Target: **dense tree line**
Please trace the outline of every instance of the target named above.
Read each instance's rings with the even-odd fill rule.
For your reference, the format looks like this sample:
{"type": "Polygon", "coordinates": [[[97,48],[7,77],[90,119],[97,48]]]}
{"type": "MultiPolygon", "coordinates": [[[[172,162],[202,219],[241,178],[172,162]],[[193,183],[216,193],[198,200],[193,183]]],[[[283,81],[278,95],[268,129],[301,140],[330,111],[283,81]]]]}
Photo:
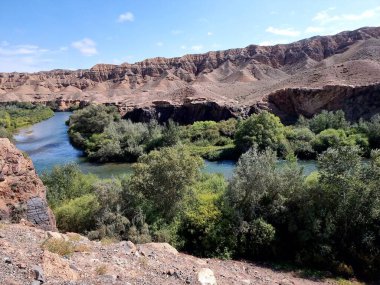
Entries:
{"type": "Polygon", "coordinates": [[[0,137],[12,138],[12,133],[18,128],[23,127],[34,124],[47,119],[53,116],[54,112],[49,108],[45,106],[40,105],[36,105],[29,103],[16,102],[12,102],[4,105],[0,107],[0,137]]]}
{"type": "Polygon", "coordinates": [[[368,163],[363,163],[358,146],[341,146],[330,148],[318,156],[318,171],[305,177],[301,168],[293,161],[289,161],[286,167],[278,167],[276,152],[268,148],[261,150],[257,145],[251,148],[240,157],[232,179],[228,183],[222,175],[201,174],[202,160],[182,146],[162,148],[140,156],[132,176],[101,180],[92,175],[82,174],[77,166],[72,165],[56,167],[51,173],[43,175],[43,180],[48,189],[47,198],[56,216],[59,229],[63,231],[75,231],[85,233],[92,239],[102,239],[108,237],[131,240],[139,243],[151,241],[168,242],[180,249],[202,256],[214,256],[226,258],[242,258],[254,260],[289,262],[335,272],[345,276],[358,276],[370,278],[380,277],[380,151],[372,151],[368,163]]]}
{"type": "Polygon", "coordinates": [[[380,154],[378,150],[380,138],[380,115],[368,121],[347,122],[342,111],[321,113],[309,119],[301,117],[295,125],[285,127],[275,115],[265,112],[251,115],[248,119],[217,122],[198,122],[188,126],[179,126],[172,122],[162,126],[153,121],[145,124],[122,120],[115,109],[102,106],[91,106],[75,113],[70,119],[70,136],[77,145],[85,149],[89,157],[101,161],[118,160],[137,161],[132,176],[101,180],[95,176],[82,174],[76,165],[60,166],[42,177],[48,188],[47,197],[56,215],[58,227],[63,231],[77,231],[99,240],[104,238],[127,239],[140,243],[152,241],[168,242],[180,249],[202,256],[284,262],[326,270],[348,277],[380,278],[380,154]],[[222,175],[201,174],[202,160],[199,156],[217,158],[240,155],[232,180],[226,181],[222,175]],[[306,177],[296,162],[297,158],[318,159],[318,170],[306,177]],[[279,167],[276,163],[279,157],[288,159],[285,167],[279,167]],[[363,162],[362,156],[369,158],[363,162]]]}
{"type": "Polygon", "coordinates": [[[164,125],[159,125],[155,120],[148,123],[134,123],[122,119],[115,108],[101,105],[94,105],[75,112],[71,117],[69,123],[69,132],[72,142],[77,146],[83,149],[90,159],[101,162],[114,161],[127,161],[134,162],[141,156],[153,150],[178,144],[185,145],[191,153],[198,155],[210,160],[231,159],[238,159],[240,155],[254,145],[260,150],[267,148],[274,150],[279,157],[295,156],[301,159],[313,159],[330,147],[347,146],[360,146],[363,156],[369,157],[371,149],[377,149],[380,145],[380,116],[378,115],[367,121],[362,120],[353,124],[347,121],[342,111],[330,112],[324,111],[309,120],[301,116],[295,125],[284,126],[278,117],[266,111],[252,115],[246,119],[231,119],[219,122],[207,121],[199,122],[186,126],[180,126],[171,121],[164,125]]]}

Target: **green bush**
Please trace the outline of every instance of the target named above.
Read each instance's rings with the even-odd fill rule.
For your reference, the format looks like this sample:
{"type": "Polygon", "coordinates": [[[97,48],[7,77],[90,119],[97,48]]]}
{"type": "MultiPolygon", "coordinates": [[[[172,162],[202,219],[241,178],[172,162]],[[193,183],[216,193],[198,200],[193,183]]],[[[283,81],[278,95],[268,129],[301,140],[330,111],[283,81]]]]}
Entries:
{"type": "Polygon", "coordinates": [[[209,255],[223,249],[223,240],[226,236],[221,234],[222,230],[223,220],[224,215],[223,210],[223,197],[227,187],[227,183],[222,175],[212,174],[214,175],[204,174],[200,180],[193,186],[193,194],[188,197],[182,214],[180,229],[179,229],[181,238],[184,242],[184,249],[198,255],[209,255]]]}
{"type": "Polygon", "coordinates": [[[16,129],[22,127],[34,124],[47,119],[53,116],[54,112],[50,108],[40,105],[34,105],[29,103],[11,102],[4,105],[0,107],[0,128],[4,128],[10,133],[16,129]]]}
{"type": "Polygon", "coordinates": [[[286,137],[289,142],[291,148],[296,156],[301,159],[313,159],[317,156],[313,148],[312,143],[316,135],[309,129],[305,127],[297,127],[295,128],[286,128],[286,137]]]}
{"type": "Polygon", "coordinates": [[[326,150],[330,147],[336,147],[341,145],[345,145],[347,142],[347,136],[344,130],[340,129],[336,130],[337,129],[328,129],[321,131],[315,138],[312,142],[313,147],[316,152],[320,153],[326,150]]]}
{"type": "Polygon", "coordinates": [[[63,203],[59,206],[54,209],[54,213],[57,221],[57,226],[60,230],[65,232],[68,231],[82,233],[94,229],[95,225],[95,220],[96,214],[100,206],[94,194],[88,194],[63,203]]]}
{"type": "Polygon", "coordinates": [[[236,146],[240,151],[244,152],[254,145],[256,145],[261,150],[262,150],[268,147],[274,150],[278,149],[280,144],[285,138],[284,134],[285,132],[285,128],[278,117],[266,111],[260,112],[262,113],[252,115],[247,119],[243,121],[238,125],[237,130],[235,136],[235,142],[236,146]]]}
{"type": "Polygon", "coordinates": [[[349,127],[349,123],[346,121],[344,112],[341,110],[339,110],[335,112],[331,112],[323,110],[320,114],[314,116],[313,118],[308,121],[308,125],[311,130],[315,133],[317,134],[323,131],[323,130],[332,129],[343,129],[343,130],[349,127]]]}
{"type": "Polygon", "coordinates": [[[184,198],[190,192],[190,187],[200,175],[200,169],[202,162],[199,157],[194,157],[183,147],[175,148],[164,148],[159,151],[153,151],[148,154],[141,157],[138,163],[134,165],[134,173],[130,180],[130,186],[131,192],[137,193],[141,193],[145,200],[147,201],[145,210],[150,221],[153,221],[159,217],[163,217],[165,220],[170,221],[175,217],[176,213],[181,206],[184,198]]]}
{"type": "Polygon", "coordinates": [[[59,205],[64,201],[80,197],[86,194],[89,194],[93,192],[93,184],[97,181],[97,177],[93,175],[89,174],[86,175],[82,173],[78,165],[76,164],[69,164],[61,166],[56,166],[50,171],[52,172],[42,174],[41,178],[44,184],[47,188],[47,199],[51,207],[54,208],[59,205]]]}

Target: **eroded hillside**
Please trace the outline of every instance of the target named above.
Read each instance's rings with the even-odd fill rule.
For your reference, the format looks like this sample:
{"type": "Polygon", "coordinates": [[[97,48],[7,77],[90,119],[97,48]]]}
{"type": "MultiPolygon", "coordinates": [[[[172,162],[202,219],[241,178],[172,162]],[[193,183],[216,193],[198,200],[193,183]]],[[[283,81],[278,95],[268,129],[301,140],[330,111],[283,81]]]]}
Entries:
{"type": "Polygon", "coordinates": [[[122,113],[135,120],[144,120],[154,117],[160,120],[166,120],[171,117],[179,121],[186,121],[185,117],[191,116],[191,120],[214,119],[218,120],[249,113],[258,109],[269,109],[286,119],[291,119],[296,114],[312,115],[324,108],[331,109],[343,108],[351,119],[356,119],[359,114],[367,117],[380,111],[379,91],[380,73],[380,28],[374,27],[345,32],[332,36],[319,36],[292,43],[272,46],[262,46],[252,45],[245,48],[209,52],[204,54],[191,55],[175,58],[154,58],[131,64],[124,63],[120,65],[98,64],[88,70],[58,70],[34,73],[0,73],[0,101],[18,100],[40,102],[57,101],[62,109],[73,104],[92,102],[116,104],[122,113]]]}

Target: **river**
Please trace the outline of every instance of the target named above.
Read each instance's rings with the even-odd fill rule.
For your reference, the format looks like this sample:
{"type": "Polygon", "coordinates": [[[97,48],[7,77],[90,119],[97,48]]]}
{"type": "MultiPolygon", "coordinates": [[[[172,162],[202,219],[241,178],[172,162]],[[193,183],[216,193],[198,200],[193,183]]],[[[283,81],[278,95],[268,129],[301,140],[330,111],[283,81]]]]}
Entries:
{"type": "MultiPolygon", "coordinates": [[[[75,148],[70,144],[65,122],[70,116],[71,112],[57,112],[53,117],[29,127],[21,129],[14,137],[17,147],[28,154],[32,160],[38,174],[51,170],[56,165],[61,165],[73,162],[77,163],[83,172],[88,173],[93,173],[101,177],[109,177],[124,174],[132,173],[132,165],[129,163],[113,163],[99,164],[88,162],[84,156],[82,151],[75,148]]],[[[212,162],[206,160],[203,171],[210,173],[221,173],[227,178],[231,178],[236,164],[234,161],[228,161],[212,162]]],[[[315,170],[315,161],[300,161],[299,163],[303,166],[305,175],[315,170]]],[[[278,164],[284,164],[280,160],[278,164]]]]}

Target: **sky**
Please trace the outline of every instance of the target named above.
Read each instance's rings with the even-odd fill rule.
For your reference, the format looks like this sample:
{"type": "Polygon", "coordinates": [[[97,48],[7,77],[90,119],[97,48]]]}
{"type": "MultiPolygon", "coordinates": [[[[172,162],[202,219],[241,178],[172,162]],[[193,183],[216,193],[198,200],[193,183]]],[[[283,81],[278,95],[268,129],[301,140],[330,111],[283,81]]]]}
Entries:
{"type": "Polygon", "coordinates": [[[216,50],[244,47],[251,44],[268,45],[287,43],[314,36],[333,34],[346,30],[352,30],[365,26],[380,26],[380,0],[363,0],[359,1],[349,0],[268,0],[264,1],[248,0],[97,0],[18,0],[16,1],[2,1],[0,8],[0,72],[31,72],[56,69],[75,69],[90,68],[98,63],[120,64],[125,62],[132,63],[154,57],[173,57],[216,50]]]}

